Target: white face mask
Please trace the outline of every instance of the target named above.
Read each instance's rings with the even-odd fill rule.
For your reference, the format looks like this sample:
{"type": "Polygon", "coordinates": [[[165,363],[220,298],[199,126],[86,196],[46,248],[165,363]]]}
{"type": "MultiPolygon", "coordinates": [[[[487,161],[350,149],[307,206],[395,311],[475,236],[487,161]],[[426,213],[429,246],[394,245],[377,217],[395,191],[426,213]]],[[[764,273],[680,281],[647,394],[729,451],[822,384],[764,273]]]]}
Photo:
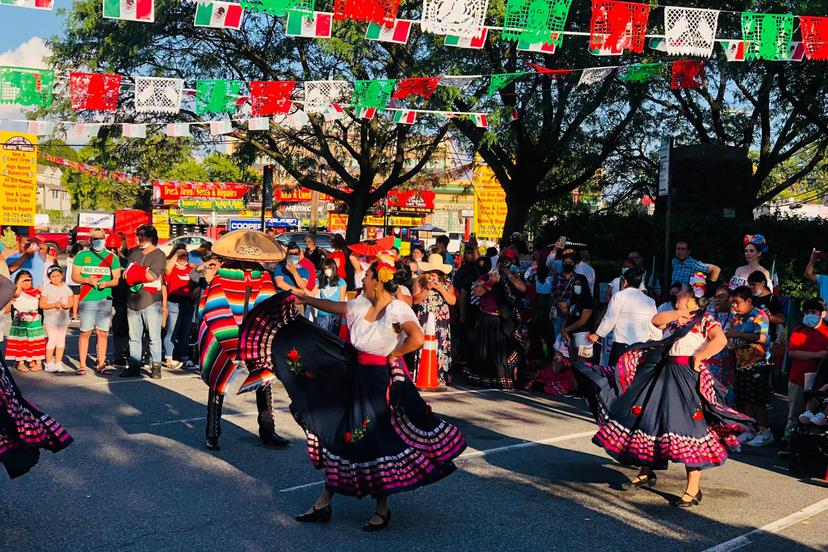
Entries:
{"type": "Polygon", "coordinates": [[[151,244],[151,242],[149,241],[144,241],[139,244],[139,248],[143,250],[144,249],[148,248],[151,244]]]}
{"type": "Polygon", "coordinates": [[[580,285],[577,285],[573,286],[573,293],[577,295],[580,295],[582,291],[582,286],[580,285]]]}

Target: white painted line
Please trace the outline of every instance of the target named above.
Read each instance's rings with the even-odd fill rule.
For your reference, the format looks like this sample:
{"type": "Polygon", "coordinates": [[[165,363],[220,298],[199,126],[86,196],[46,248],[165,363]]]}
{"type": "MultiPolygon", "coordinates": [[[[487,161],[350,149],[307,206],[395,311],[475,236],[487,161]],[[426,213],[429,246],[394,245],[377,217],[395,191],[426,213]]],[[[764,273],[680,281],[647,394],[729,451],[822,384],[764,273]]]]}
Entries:
{"type": "MultiPolygon", "coordinates": [[[[569,434],[545,439],[537,441],[526,441],[494,448],[476,451],[468,451],[463,453],[456,460],[458,463],[478,458],[509,451],[537,446],[595,435],[595,430],[589,431],[569,434]]],[[[285,493],[317,486],[323,485],[325,481],[319,481],[282,489],[278,492],[285,493]]]]}
{"type": "Polygon", "coordinates": [[[743,547],[756,542],[764,536],[775,534],[802,521],[828,510],[828,498],[818,502],[780,519],[735,538],[705,550],[702,552],[729,552],[743,547]]]}
{"type": "MultiPolygon", "coordinates": [[[[189,423],[206,420],[205,416],[191,418],[179,419],[153,423],[149,424],[152,427],[168,425],[180,423],[189,423]]],[[[237,417],[244,417],[258,415],[258,411],[251,411],[247,412],[233,413],[228,414],[224,413],[222,415],[222,419],[237,417]]],[[[274,410],[277,412],[284,413],[289,412],[289,408],[280,408],[274,410]]]]}

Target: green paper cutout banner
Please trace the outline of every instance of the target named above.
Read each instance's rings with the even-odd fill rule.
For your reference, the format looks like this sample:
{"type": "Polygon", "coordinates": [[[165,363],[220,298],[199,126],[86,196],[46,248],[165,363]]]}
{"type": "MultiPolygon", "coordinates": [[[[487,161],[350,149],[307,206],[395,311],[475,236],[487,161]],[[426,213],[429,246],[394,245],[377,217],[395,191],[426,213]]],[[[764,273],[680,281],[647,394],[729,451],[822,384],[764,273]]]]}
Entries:
{"type": "Polygon", "coordinates": [[[390,79],[380,79],[376,80],[359,80],[355,81],[353,98],[352,102],[357,109],[371,108],[382,109],[386,107],[396,86],[396,80],[390,79]]]}
{"type": "Polygon", "coordinates": [[[507,4],[502,35],[504,39],[532,43],[539,42],[553,44],[558,48],[563,40],[563,30],[573,0],[509,0],[507,4]]]}
{"type": "Polygon", "coordinates": [[[790,48],[793,36],[794,14],[771,14],[742,12],[741,21],[744,44],[744,60],[760,59],[778,61],[790,59],[790,48]]]}
{"type": "Polygon", "coordinates": [[[621,80],[629,82],[646,82],[658,76],[662,73],[662,63],[643,63],[629,66],[619,73],[618,78],[621,80]]]}
{"type": "Polygon", "coordinates": [[[315,5],[315,0],[240,0],[241,7],[245,10],[260,13],[265,13],[278,16],[285,16],[290,12],[294,12],[300,14],[308,14],[313,13],[315,5]]]}
{"type": "Polygon", "coordinates": [[[490,77],[490,82],[486,94],[488,96],[492,96],[498,91],[527,74],[526,72],[517,72],[519,73],[497,74],[492,74],[490,77]]]}
{"type": "Polygon", "coordinates": [[[235,80],[198,80],[196,83],[196,113],[200,115],[211,113],[217,114],[224,113],[233,113],[237,107],[237,102],[240,97],[241,81],[235,80]]]}
{"type": "Polygon", "coordinates": [[[25,106],[50,106],[53,100],[54,70],[14,67],[0,67],[0,104],[15,104],[25,106]]]}

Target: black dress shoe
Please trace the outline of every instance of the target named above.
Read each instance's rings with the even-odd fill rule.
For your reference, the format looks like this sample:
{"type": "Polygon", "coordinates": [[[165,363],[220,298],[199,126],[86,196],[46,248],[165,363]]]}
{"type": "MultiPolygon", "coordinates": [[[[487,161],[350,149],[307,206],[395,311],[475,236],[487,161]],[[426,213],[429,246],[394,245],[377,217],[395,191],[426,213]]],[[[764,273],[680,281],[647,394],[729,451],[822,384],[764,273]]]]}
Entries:
{"type": "Polygon", "coordinates": [[[120,377],[125,378],[142,377],[141,369],[138,365],[133,365],[128,367],[128,368],[121,372],[120,377]]]}
{"type": "Polygon", "coordinates": [[[218,436],[215,437],[207,437],[205,444],[206,448],[210,451],[221,451],[218,440],[218,436]]]}
{"type": "Polygon", "coordinates": [[[274,431],[265,431],[260,428],[259,435],[261,440],[265,445],[278,448],[283,448],[288,446],[289,442],[288,440],[278,434],[274,431]]]}
{"type": "Polygon", "coordinates": [[[622,484],[622,489],[627,491],[636,490],[643,487],[651,488],[655,487],[658,478],[654,475],[650,476],[647,476],[646,479],[640,479],[622,484]]]}
{"type": "Polygon", "coordinates": [[[294,518],[297,522],[306,523],[327,523],[330,521],[332,514],[332,506],[329,504],[319,510],[314,506],[311,512],[297,516],[294,518]]]}
{"type": "Polygon", "coordinates": [[[673,504],[680,508],[690,508],[694,506],[699,505],[702,499],[702,493],[699,489],[699,492],[689,500],[685,501],[683,496],[689,496],[688,493],[684,493],[680,500],[673,504]]]}
{"type": "Polygon", "coordinates": [[[390,508],[385,516],[377,512],[373,515],[379,517],[383,522],[379,524],[373,524],[369,521],[362,526],[362,530],[366,532],[374,532],[379,531],[385,529],[388,525],[390,521],[391,517],[391,513],[390,508]]]}

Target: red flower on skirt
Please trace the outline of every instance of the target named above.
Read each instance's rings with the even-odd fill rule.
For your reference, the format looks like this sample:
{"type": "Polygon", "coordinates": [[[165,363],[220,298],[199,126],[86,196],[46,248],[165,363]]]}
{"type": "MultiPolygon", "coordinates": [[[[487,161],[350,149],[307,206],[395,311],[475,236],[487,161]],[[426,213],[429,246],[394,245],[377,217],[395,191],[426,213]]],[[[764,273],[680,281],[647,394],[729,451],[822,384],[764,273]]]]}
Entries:
{"type": "Polygon", "coordinates": [[[701,409],[702,408],[697,408],[692,417],[693,420],[700,421],[704,419],[704,415],[701,409]]]}
{"type": "Polygon", "coordinates": [[[351,443],[352,441],[352,435],[350,432],[346,432],[345,435],[345,440],[347,443],[351,443]]]}
{"type": "Polygon", "coordinates": [[[299,361],[300,357],[300,355],[296,348],[294,348],[288,353],[287,358],[290,362],[295,363],[299,361]]]}
{"type": "Polygon", "coordinates": [[[638,405],[634,405],[631,409],[632,413],[637,416],[641,414],[643,410],[642,406],[638,405]]]}

